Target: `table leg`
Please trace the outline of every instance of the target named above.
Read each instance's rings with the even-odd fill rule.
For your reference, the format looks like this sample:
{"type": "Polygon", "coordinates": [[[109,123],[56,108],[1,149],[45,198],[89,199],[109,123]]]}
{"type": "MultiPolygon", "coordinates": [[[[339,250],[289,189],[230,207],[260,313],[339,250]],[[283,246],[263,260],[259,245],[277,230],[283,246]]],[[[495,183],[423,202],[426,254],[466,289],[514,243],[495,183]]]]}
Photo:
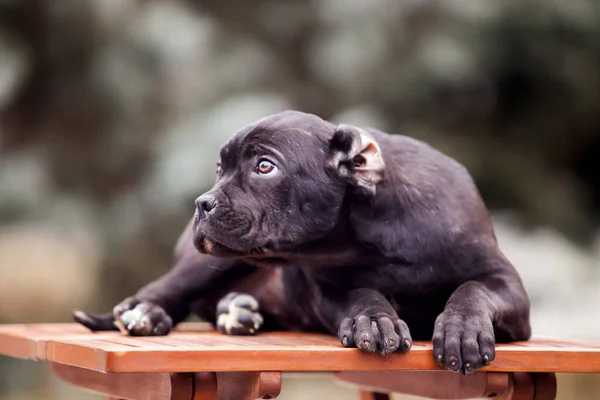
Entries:
{"type": "Polygon", "coordinates": [[[509,390],[509,394],[501,399],[514,400],[555,400],[557,391],[557,384],[555,374],[551,373],[510,373],[511,383],[509,390]]]}
{"type": "Polygon", "coordinates": [[[555,400],[557,393],[557,382],[556,377],[554,373],[535,373],[531,375],[533,375],[534,385],[535,389],[534,400],[555,400]]]}
{"type": "Polygon", "coordinates": [[[193,394],[192,400],[217,400],[217,388],[216,373],[205,373],[198,373],[194,374],[195,378],[193,394]]]}
{"type": "Polygon", "coordinates": [[[281,390],[281,372],[216,372],[217,382],[217,400],[243,400],[266,399],[272,399],[277,398],[281,390]]]}
{"type": "Polygon", "coordinates": [[[383,393],[379,393],[361,390],[359,393],[360,395],[360,400],[389,400],[390,398],[389,394],[383,393]]]}

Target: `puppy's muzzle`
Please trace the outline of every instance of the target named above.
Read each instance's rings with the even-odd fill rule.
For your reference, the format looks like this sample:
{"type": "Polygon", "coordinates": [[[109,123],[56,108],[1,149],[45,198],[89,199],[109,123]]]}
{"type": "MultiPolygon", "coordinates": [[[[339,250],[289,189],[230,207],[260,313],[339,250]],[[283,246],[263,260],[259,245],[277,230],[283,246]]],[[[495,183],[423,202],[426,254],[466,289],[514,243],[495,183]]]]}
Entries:
{"type": "Polygon", "coordinates": [[[217,201],[213,196],[208,194],[204,194],[196,199],[195,203],[197,211],[198,216],[202,219],[203,218],[207,218],[212,210],[214,210],[217,206],[217,201]]]}

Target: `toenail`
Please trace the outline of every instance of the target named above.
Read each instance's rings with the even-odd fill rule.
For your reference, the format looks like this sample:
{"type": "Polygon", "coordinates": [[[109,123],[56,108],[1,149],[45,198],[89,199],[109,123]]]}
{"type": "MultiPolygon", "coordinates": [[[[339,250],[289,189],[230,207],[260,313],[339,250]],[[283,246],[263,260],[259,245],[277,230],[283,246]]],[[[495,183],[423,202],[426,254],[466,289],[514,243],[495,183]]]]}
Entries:
{"type": "Polygon", "coordinates": [[[342,340],[343,347],[344,346],[348,346],[348,339],[345,335],[342,340]]]}
{"type": "Polygon", "coordinates": [[[406,347],[410,347],[410,341],[407,339],[405,339],[404,342],[406,347]]]}
{"type": "Polygon", "coordinates": [[[471,364],[470,363],[466,363],[465,367],[468,368],[472,367],[471,366],[471,364]]]}
{"type": "Polygon", "coordinates": [[[390,339],[389,341],[388,339],[388,344],[389,346],[393,346],[395,343],[396,342],[392,339],[390,339]]]}

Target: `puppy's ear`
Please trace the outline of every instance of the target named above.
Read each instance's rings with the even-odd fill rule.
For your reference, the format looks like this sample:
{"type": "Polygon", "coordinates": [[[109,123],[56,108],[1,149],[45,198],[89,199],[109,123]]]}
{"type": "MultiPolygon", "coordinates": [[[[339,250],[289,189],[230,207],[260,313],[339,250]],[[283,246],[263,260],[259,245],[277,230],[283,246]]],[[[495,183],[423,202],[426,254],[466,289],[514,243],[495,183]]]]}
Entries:
{"type": "Polygon", "coordinates": [[[380,147],[374,139],[363,129],[349,125],[341,124],[337,128],[329,144],[329,150],[328,167],[334,169],[342,178],[347,179],[350,183],[361,191],[371,195],[375,195],[377,184],[382,181],[385,164],[383,158],[380,147]]]}

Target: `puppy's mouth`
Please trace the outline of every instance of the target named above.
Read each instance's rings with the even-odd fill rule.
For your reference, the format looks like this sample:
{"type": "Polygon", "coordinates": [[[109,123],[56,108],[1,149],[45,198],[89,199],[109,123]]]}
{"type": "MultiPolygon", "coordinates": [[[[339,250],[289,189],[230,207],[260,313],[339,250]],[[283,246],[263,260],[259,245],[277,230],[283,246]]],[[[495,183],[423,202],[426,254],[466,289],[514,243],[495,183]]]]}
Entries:
{"type": "Polygon", "coordinates": [[[223,258],[238,258],[263,264],[271,265],[278,265],[285,264],[288,260],[272,252],[265,250],[256,248],[249,251],[242,251],[231,248],[206,236],[196,236],[194,240],[195,245],[199,252],[223,258]]]}
{"type": "Polygon", "coordinates": [[[285,264],[289,261],[287,257],[272,249],[268,246],[256,246],[252,247],[248,246],[235,247],[230,247],[229,243],[225,244],[221,239],[215,237],[196,215],[193,227],[193,241],[194,245],[199,252],[221,258],[236,258],[265,265],[280,265],[285,264]]]}
{"type": "Polygon", "coordinates": [[[216,256],[225,257],[242,257],[245,253],[241,251],[233,249],[206,236],[196,236],[194,239],[194,243],[196,247],[200,252],[216,256]]]}

